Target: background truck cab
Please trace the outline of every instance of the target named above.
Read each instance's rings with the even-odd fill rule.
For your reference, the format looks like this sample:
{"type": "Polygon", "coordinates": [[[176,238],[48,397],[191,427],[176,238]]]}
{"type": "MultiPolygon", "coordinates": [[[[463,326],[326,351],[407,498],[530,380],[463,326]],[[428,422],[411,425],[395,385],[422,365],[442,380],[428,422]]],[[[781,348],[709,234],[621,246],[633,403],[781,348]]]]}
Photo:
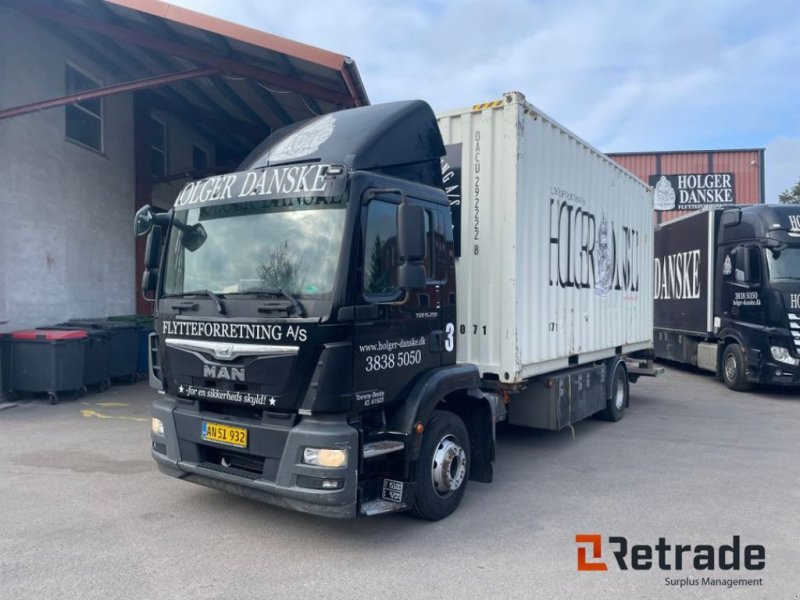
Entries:
{"type": "Polygon", "coordinates": [[[800,212],[800,208],[790,206],[761,205],[702,211],[657,227],[655,242],[655,348],[657,356],[694,365],[717,373],[732,390],[745,390],[755,383],[789,385],[800,385],[800,212]]]}

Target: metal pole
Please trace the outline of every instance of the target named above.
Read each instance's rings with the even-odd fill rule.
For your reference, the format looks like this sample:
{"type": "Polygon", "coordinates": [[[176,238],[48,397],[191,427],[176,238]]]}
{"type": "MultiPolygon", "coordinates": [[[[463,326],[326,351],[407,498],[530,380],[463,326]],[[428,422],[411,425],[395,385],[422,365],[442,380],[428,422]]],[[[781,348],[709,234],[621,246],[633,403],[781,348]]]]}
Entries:
{"type": "Polygon", "coordinates": [[[218,69],[211,67],[202,68],[163,75],[84,91],[46,100],[36,102],[7,109],[0,111],[0,120],[42,110],[91,99],[168,84],[179,81],[210,76],[218,72],[218,69]]]}

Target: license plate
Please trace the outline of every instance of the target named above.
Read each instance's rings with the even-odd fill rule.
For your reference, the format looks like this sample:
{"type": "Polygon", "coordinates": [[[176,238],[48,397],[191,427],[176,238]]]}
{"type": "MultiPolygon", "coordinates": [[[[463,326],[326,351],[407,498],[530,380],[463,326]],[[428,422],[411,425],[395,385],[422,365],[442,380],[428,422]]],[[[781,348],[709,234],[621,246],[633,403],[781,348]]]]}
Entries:
{"type": "Polygon", "coordinates": [[[243,448],[247,448],[248,437],[248,433],[247,429],[210,422],[202,421],[202,439],[219,443],[243,448]]]}

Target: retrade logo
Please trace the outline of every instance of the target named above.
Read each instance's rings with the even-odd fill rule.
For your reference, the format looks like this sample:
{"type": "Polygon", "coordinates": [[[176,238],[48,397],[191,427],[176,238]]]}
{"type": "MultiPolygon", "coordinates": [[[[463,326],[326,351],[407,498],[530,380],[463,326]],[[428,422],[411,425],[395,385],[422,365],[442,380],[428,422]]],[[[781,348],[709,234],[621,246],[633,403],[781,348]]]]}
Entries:
{"type": "MultiPolygon", "coordinates": [[[[620,570],[645,570],[680,571],[686,569],[692,569],[700,571],[729,570],[763,570],[766,565],[766,551],[763,545],[742,545],[740,536],[734,535],[730,544],[716,546],[708,544],[671,544],[662,536],[655,545],[645,544],[630,544],[627,538],[620,536],[609,536],[607,542],[614,562],[620,570]]],[[[599,534],[576,534],[575,539],[577,546],[577,571],[608,571],[608,565],[603,559],[603,537],[599,534]]]]}
{"type": "Polygon", "coordinates": [[[577,551],[577,567],[578,571],[607,571],[608,567],[604,561],[596,562],[602,556],[602,537],[598,534],[576,534],[575,541],[579,545],[577,551]],[[587,559],[587,550],[591,548],[591,556],[595,562],[589,562],[587,559]],[[580,545],[589,543],[589,547],[580,545]]]}

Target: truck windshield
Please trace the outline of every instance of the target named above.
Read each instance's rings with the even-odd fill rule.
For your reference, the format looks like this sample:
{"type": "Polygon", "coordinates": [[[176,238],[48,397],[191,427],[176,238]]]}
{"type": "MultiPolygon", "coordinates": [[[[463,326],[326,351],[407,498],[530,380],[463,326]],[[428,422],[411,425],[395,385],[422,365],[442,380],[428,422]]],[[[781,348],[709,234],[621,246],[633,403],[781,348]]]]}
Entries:
{"type": "Polygon", "coordinates": [[[772,252],[767,252],[771,280],[800,280],[800,247],[791,247],[783,249],[776,258],[772,252]]]}
{"type": "Polygon", "coordinates": [[[338,200],[336,207],[320,206],[310,197],[307,206],[294,197],[288,204],[294,208],[274,209],[283,203],[272,200],[195,208],[176,212],[167,250],[163,292],[165,296],[177,296],[197,290],[209,291],[222,295],[267,293],[328,301],[332,293],[345,219],[345,202],[338,200]]]}

